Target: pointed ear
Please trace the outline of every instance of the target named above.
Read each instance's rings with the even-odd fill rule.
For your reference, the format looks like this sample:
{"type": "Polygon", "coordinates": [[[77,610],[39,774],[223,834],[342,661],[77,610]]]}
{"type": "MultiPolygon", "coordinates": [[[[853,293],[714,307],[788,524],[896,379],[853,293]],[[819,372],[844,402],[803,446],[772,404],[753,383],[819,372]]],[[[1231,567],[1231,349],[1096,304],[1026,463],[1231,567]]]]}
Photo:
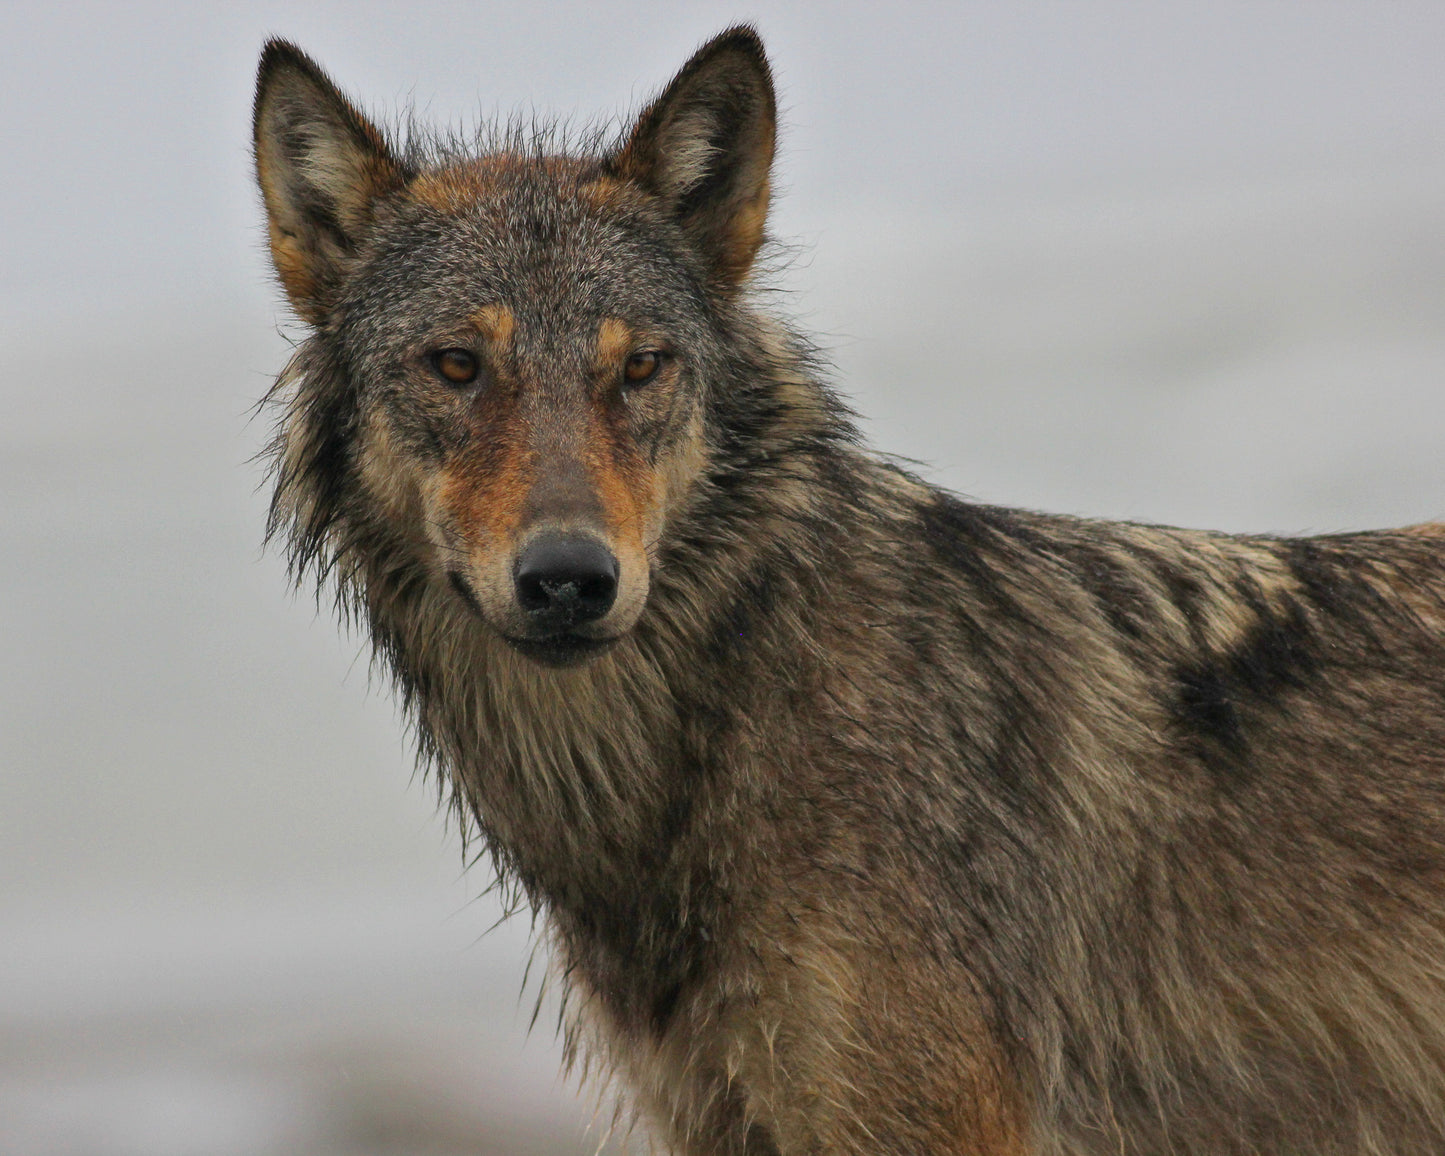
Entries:
{"type": "Polygon", "coordinates": [[[680,71],[663,94],[642,113],[628,140],[611,164],[615,175],[636,182],[663,200],[710,266],[716,280],[725,289],[733,289],[746,278],[764,236],[776,126],[776,107],[771,75],[761,40],[752,28],[740,25],[723,33],[704,45],[680,71]]]}
{"type": "Polygon", "coordinates": [[[254,148],[257,173],[269,220],[270,245],[274,266],[297,313],[310,324],[320,324],[332,305],[348,264],[371,227],[376,199],[404,185],[407,173],[389,152],[379,131],[350,104],[312,60],[287,41],[270,40],[261,56],[254,109],[254,148]]]}

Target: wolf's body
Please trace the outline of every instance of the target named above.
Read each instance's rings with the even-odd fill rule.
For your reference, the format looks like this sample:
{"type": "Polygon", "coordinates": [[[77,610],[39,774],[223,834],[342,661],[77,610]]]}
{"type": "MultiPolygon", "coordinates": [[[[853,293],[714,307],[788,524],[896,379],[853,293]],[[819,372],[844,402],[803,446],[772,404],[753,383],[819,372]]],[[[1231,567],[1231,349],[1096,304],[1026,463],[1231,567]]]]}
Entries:
{"type": "Polygon", "coordinates": [[[423,753],[441,767],[504,872],[545,916],[584,1046],[617,1069],[663,1144],[686,1154],[1407,1154],[1445,1151],[1445,541],[1439,527],[1289,541],[1086,521],[968,505],[863,452],[799,340],[754,305],[746,285],[766,214],[773,94],[757,38],[737,29],[702,49],[619,149],[568,158],[511,145],[479,160],[397,153],[288,45],[267,48],[257,100],[257,158],[279,275],[313,333],[284,375],[273,529],[287,536],[298,573],[314,569],[365,622],[417,719],[423,753]]]}

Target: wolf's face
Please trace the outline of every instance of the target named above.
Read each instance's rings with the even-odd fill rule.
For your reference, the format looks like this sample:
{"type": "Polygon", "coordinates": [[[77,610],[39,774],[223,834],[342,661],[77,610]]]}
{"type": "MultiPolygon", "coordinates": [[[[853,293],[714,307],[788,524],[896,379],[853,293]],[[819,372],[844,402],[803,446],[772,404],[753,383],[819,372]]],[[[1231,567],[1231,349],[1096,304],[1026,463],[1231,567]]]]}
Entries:
{"type": "Polygon", "coordinates": [[[585,159],[549,156],[534,147],[441,164],[403,163],[305,56],[274,42],[263,59],[256,114],[256,152],[277,271],[298,313],[313,326],[327,380],[303,383],[284,434],[286,456],[326,441],[365,500],[350,515],[422,559],[429,573],[521,652],[553,666],[579,661],[606,648],[634,626],[646,603],[657,541],[708,460],[703,411],[727,350],[721,322],[762,241],[773,139],[773,96],[761,48],[749,32],[727,33],[698,54],[613,153],[585,159]]]}
{"type": "Polygon", "coordinates": [[[702,458],[700,394],[708,377],[710,309],[682,254],[650,239],[660,231],[646,203],[582,165],[488,162],[417,183],[377,230],[366,264],[344,291],[336,342],[359,387],[358,466],[366,491],[398,525],[411,525],[425,537],[434,567],[492,628],[524,652],[551,662],[584,657],[631,629],[647,600],[652,547],[670,510],[685,494],[702,458]]]}

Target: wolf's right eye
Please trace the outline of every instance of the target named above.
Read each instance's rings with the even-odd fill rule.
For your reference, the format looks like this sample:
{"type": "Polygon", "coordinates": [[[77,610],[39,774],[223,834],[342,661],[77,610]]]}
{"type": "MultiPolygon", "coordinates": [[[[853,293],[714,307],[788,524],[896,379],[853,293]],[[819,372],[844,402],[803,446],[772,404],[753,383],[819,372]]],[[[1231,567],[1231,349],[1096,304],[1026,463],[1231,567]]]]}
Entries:
{"type": "Polygon", "coordinates": [[[477,357],[468,350],[461,348],[448,348],[430,354],[429,359],[434,370],[449,384],[459,386],[467,385],[475,382],[481,370],[477,357]]]}
{"type": "Polygon", "coordinates": [[[628,386],[635,387],[643,385],[656,377],[664,362],[664,354],[655,350],[644,350],[633,353],[624,364],[623,379],[628,386]]]}

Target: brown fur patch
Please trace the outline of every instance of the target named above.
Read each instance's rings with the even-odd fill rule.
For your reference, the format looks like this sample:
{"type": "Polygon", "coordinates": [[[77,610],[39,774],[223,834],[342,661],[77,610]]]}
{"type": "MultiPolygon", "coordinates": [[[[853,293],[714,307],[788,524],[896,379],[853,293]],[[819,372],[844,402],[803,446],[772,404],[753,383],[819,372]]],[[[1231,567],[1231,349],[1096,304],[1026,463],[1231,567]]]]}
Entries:
{"type": "Polygon", "coordinates": [[[493,346],[500,352],[506,352],[510,350],[515,329],[515,319],[512,311],[502,304],[493,303],[481,307],[472,314],[470,320],[487,342],[493,346]]]}
{"type": "Polygon", "coordinates": [[[613,317],[603,318],[598,330],[596,353],[596,366],[600,376],[620,370],[623,363],[633,350],[638,339],[633,329],[623,320],[613,317]]]}
{"type": "Polygon", "coordinates": [[[741,284],[748,274],[763,240],[770,197],[770,179],[764,178],[758,191],[735,209],[718,254],[719,271],[725,280],[733,284],[741,284]]]}
{"type": "Polygon", "coordinates": [[[594,436],[589,441],[592,447],[585,460],[586,467],[595,487],[602,507],[604,524],[609,534],[622,541],[641,546],[643,511],[654,497],[655,487],[651,473],[634,454],[623,452],[618,440],[606,421],[594,419],[596,423],[594,436]]]}
{"type": "MultiPolygon", "coordinates": [[[[1024,1156],[1028,1148],[1025,1102],[1014,1066],[984,1017],[970,984],[937,972],[917,943],[881,951],[835,920],[853,901],[841,896],[817,904],[806,916],[781,909],[765,918],[752,983],[758,1003],[733,1029],[734,1068],[753,1108],[782,1152],[876,1153],[957,1153],[961,1156],[1024,1156]],[[902,1116],[894,1108],[901,1103],[927,1107],[902,1116]],[[942,1038],[930,1025],[949,1024],[942,1038]]],[[[809,895],[828,895],[831,882],[809,878],[809,870],[782,848],[773,869],[796,883],[806,878],[809,895]]],[[[889,897],[900,906],[913,909],[927,901],[917,892],[889,897]]],[[[687,1026],[694,1040],[706,1038],[710,1027],[687,1026]]]]}
{"type": "Polygon", "coordinates": [[[407,192],[411,200],[447,214],[459,213],[485,199],[493,186],[492,166],[480,161],[423,173],[410,183],[407,192]]]}
{"type": "Polygon", "coordinates": [[[444,472],[438,497],[473,544],[494,550],[516,539],[524,515],[527,497],[536,478],[535,456],[526,439],[524,422],[517,420],[514,408],[505,397],[493,397],[482,402],[471,449],[444,472]]]}
{"type": "Polygon", "coordinates": [[[421,173],[408,186],[407,195],[415,202],[448,214],[464,213],[485,202],[510,175],[544,173],[563,186],[571,184],[589,198],[596,197],[604,185],[615,184],[597,176],[595,164],[568,157],[527,157],[510,153],[500,153],[421,173]]]}
{"type": "Polygon", "coordinates": [[[602,176],[583,184],[578,191],[595,209],[611,209],[627,199],[630,194],[628,186],[623,182],[609,176],[602,176]]]}
{"type": "Polygon", "coordinates": [[[300,317],[313,324],[320,323],[324,315],[313,304],[318,287],[312,271],[313,263],[310,255],[295,235],[287,233],[273,221],[270,226],[270,249],[275,267],[288,297],[300,317]]]}

